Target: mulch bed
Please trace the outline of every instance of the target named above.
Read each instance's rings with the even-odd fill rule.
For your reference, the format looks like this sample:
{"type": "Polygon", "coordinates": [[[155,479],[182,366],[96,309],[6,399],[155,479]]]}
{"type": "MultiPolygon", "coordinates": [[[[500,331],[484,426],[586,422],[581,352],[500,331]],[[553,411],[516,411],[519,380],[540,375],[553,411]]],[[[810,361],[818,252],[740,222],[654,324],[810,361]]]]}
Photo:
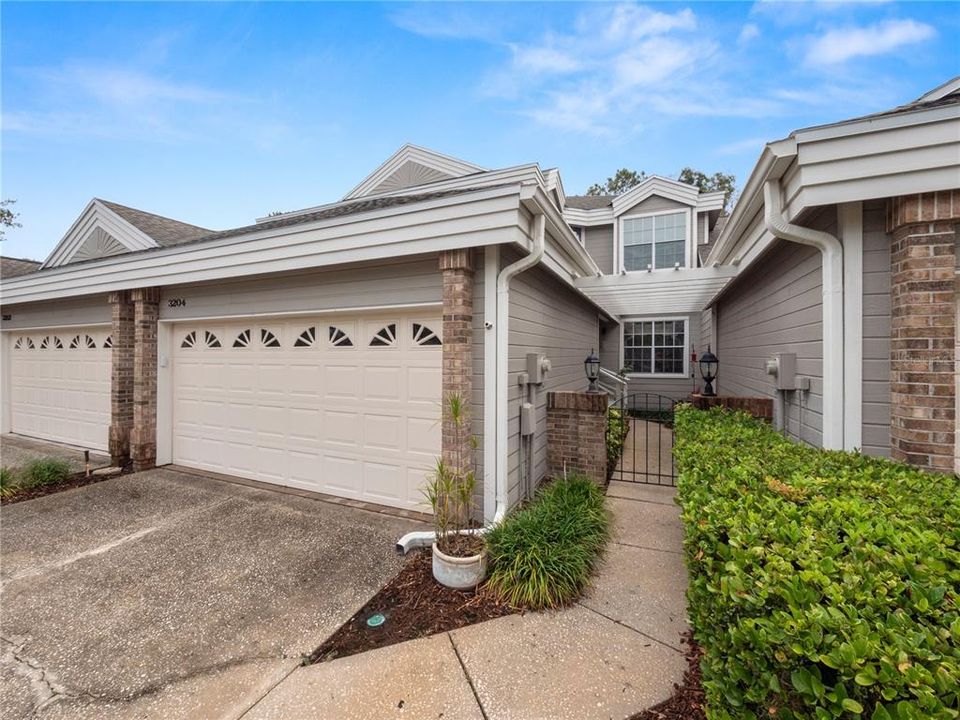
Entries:
{"type": "Polygon", "coordinates": [[[304,659],[304,664],[312,664],[344,657],[405,641],[424,637],[519,612],[516,608],[500,603],[483,591],[459,591],[443,587],[432,576],[432,556],[429,550],[420,550],[410,555],[398,575],[388,583],[358,612],[321,645],[304,659]],[[368,627],[366,620],[376,614],[383,614],[387,620],[379,627],[368,627]]]}
{"type": "Polygon", "coordinates": [[[685,672],[682,684],[674,684],[674,694],[668,699],[655,706],[633,716],[628,720],[705,720],[705,696],[701,682],[700,662],[703,653],[689,632],[683,640],[688,648],[687,652],[688,668],[685,672]]]}
{"type": "Polygon", "coordinates": [[[100,482],[131,473],[133,468],[127,465],[119,475],[101,476],[90,475],[86,476],[84,471],[80,471],[69,476],[61,482],[42,485],[26,488],[19,488],[9,496],[0,498],[0,505],[9,505],[68,490],[100,482]]]}

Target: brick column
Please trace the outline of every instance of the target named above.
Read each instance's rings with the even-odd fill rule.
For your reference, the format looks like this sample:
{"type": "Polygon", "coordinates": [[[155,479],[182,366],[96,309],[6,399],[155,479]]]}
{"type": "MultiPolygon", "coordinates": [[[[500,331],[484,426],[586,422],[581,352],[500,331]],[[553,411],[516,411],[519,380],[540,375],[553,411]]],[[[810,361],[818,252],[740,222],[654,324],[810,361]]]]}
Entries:
{"type": "Polygon", "coordinates": [[[891,236],[891,456],[926,469],[949,472],[954,469],[956,381],[956,292],[955,288],[956,248],[956,224],[960,218],[960,190],[891,198],[887,208],[887,231],[891,236]]]}
{"type": "Polygon", "coordinates": [[[133,410],[133,424],[130,440],[130,452],[135,470],[139,471],[154,467],[156,460],[157,359],[157,324],[159,312],[159,288],[142,288],[133,290],[131,294],[134,306],[133,410]]]}
{"type": "Polygon", "coordinates": [[[439,266],[443,279],[442,302],[443,345],[442,350],[442,394],[444,401],[442,416],[442,456],[445,462],[452,464],[460,457],[467,466],[460,469],[467,470],[472,468],[472,460],[470,406],[472,395],[472,353],[473,285],[474,269],[471,249],[442,251],[439,258],[439,266]],[[453,395],[460,395],[465,411],[465,423],[458,433],[450,417],[447,401],[453,395]]]}
{"type": "Polygon", "coordinates": [[[608,396],[604,393],[594,393],[565,391],[547,393],[547,474],[554,477],[573,471],[581,472],[599,484],[605,484],[607,468],[606,439],[608,396]]]}
{"type": "Polygon", "coordinates": [[[112,463],[116,466],[123,466],[130,458],[130,435],[133,423],[133,378],[134,356],[134,307],[128,291],[110,292],[109,300],[112,306],[111,395],[111,420],[108,443],[112,463]]]}

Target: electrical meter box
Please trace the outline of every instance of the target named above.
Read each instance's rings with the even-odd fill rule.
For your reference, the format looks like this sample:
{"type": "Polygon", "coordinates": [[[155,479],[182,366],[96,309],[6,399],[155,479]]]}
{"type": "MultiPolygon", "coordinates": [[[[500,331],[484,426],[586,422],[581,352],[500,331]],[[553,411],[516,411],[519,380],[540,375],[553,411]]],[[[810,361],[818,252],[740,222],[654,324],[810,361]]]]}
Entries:
{"type": "Polygon", "coordinates": [[[551,363],[544,353],[528,353],[526,356],[526,370],[530,384],[542,384],[544,381],[544,376],[551,368],[551,363]]]}
{"type": "Polygon", "coordinates": [[[526,436],[533,435],[536,427],[535,412],[535,408],[533,404],[528,402],[521,403],[520,418],[521,435],[526,436]]]}
{"type": "Polygon", "coordinates": [[[767,361],[767,372],[774,377],[774,385],[777,390],[786,390],[791,391],[797,389],[797,357],[795,353],[776,353],[772,359],[767,361]]]}

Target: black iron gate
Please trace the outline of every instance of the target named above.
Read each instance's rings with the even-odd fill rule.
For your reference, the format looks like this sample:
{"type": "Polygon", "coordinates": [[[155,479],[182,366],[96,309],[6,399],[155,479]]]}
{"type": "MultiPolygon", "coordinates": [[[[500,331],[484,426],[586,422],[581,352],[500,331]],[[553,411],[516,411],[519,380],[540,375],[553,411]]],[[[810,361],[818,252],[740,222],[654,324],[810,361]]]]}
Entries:
{"type": "Polygon", "coordinates": [[[612,480],[670,486],[676,485],[676,478],[673,454],[673,430],[675,401],[669,397],[648,393],[635,393],[623,396],[614,403],[620,421],[624,438],[623,453],[612,474],[612,480]]]}

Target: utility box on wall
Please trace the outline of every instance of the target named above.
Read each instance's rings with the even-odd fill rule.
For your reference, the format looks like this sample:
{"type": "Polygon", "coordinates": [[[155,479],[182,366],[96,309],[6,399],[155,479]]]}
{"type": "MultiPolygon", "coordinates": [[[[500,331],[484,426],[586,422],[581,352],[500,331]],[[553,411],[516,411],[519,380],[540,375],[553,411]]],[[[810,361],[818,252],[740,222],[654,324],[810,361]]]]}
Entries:
{"type": "Polygon", "coordinates": [[[780,390],[792,391],[797,389],[797,360],[796,353],[776,353],[773,358],[767,361],[766,368],[767,373],[774,377],[774,385],[775,389],[780,390]]]}

